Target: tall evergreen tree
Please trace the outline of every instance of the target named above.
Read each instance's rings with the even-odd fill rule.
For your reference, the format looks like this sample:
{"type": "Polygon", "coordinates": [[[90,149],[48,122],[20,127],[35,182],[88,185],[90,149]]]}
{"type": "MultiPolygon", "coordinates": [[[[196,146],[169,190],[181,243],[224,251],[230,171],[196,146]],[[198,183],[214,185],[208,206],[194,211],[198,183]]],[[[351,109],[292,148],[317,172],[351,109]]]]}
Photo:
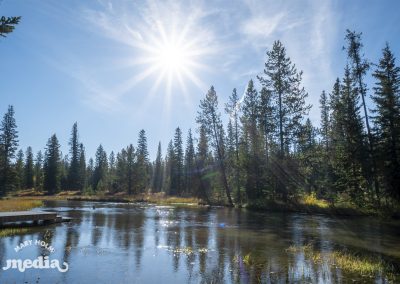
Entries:
{"type": "MultiPolygon", "coordinates": [[[[60,187],[62,191],[68,190],[69,186],[68,177],[68,170],[70,166],[69,163],[69,159],[68,155],[65,155],[63,159],[61,160],[60,169],[60,173],[61,185],[60,187]]],[[[62,152],[61,155],[62,157],[62,152]]]]}
{"type": "Polygon", "coordinates": [[[24,172],[24,187],[28,189],[32,189],[34,186],[34,166],[32,148],[29,146],[26,151],[26,156],[24,172]]]}
{"type": "Polygon", "coordinates": [[[259,122],[260,126],[264,135],[265,151],[266,164],[269,165],[269,160],[270,152],[272,152],[272,147],[273,143],[274,135],[276,131],[276,108],[273,103],[273,93],[267,89],[268,88],[263,87],[260,92],[259,122]]]}
{"type": "Polygon", "coordinates": [[[49,139],[46,146],[44,165],[44,180],[43,187],[45,191],[49,194],[54,194],[60,190],[61,182],[61,178],[60,174],[61,168],[61,155],[59,149],[61,147],[55,134],[53,134],[49,139]]]}
{"type": "Polygon", "coordinates": [[[204,99],[200,101],[200,110],[196,119],[197,123],[201,125],[210,139],[212,147],[213,147],[216,153],[219,170],[221,175],[222,185],[225,191],[229,206],[233,206],[233,202],[231,196],[231,192],[230,188],[228,184],[226,172],[224,150],[224,139],[223,128],[221,119],[220,114],[218,110],[218,98],[213,86],[209,90],[204,99]]]}
{"type": "Polygon", "coordinates": [[[247,151],[245,157],[246,181],[246,190],[248,198],[253,201],[261,197],[263,186],[263,156],[261,139],[258,124],[260,100],[259,93],[255,90],[253,81],[250,80],[247,87],[243,101],[242,108],[242,114],[241,120],[243,127],[242,131],[245,138],[244,141],[247,151]]]}
{"type": "Polygon", "coordinates": [[[20,149],[17,153],[16,163],[15,164],[16,182],[16,189],[24,189],[25,182],[24,175],[24,154],[22,149],[20,149]]]}
{"type": "Polygon", "coordinates": [[[132,144],[131,144],[127,147],[126,152],[126,172],[127,188],[127,192],[130,196],[132,194],[134,189],[135,167],[136,163],[135,162],[135,153],[134,148],[132,144]]]}
{"type": "Polygon", "coordinates": [[[195,163],[195,154],[194,143],[192,135],[191,129],[189,129],[186,141],[185,158],[184,165],[185,187],[185,192],[188,193],[192,194],[193,192],[194,181],[195,163]]]}
{"type": "Polygon", "coordinates": [[[149,178],[150,180],[149,170],[150,166],[149,161],[149,155],[147,145],[147,140],[145,131],[143,129],[139,132],[139,136],[137,144],[137,178],[138,176],[137,183],[138,188],[137,192],[142,194],[149,185],[149,178]]]}
{"type": "Polygon", "coordinates": [[[93,184],[94,186],[94,168],[95,170],[94,162],[93,158],[89,158],[86,170],[86,173],[87,187],[85,187],[85,191],[87,191],[92,192],[94,189],[93,184]]]}
{"type": "Polygon", "coordinates": [[[108,166],[107,155],[103,148],[104,147],[100,144],[97,149],[96,151],[95,160],[95,164],[93,174],[92,183],[92,187],[94,191],[100,191],[105,189],[106,183],[107,174],[108,166]]]}
{"type": "Polygon", "coordinates": [[[82,187],[80,179],[80,152],[79,154],[80,147],[80,143],[79,143],[77,123],[75,122],[72,129],[71,133],[71,137],[69,142],[70,148],[70,160],[68,172],[68,183],[69,189],[74,190],[80,190],[82,187]]]}
{"type": "Polygon", "coordinates": [[[166,162],[166,166],[165,169],[163,191],[170,195],[174,195],[176,194],[175,189],[171,185],[172,176],[175,171],[175,153],[172,140],[170,140],[168,144],[166,158],[165,157],[166,162]]]}
{"type": "Polygon", "coordinates": [[[86,177],[87,177],[86,170],[86,162],[85,149],[82,143],[80,143],[79,148],[79,175],[78,190],[83,191],[83,190],[85,187],[87,182],[86,177]]]}
{"type": "Polygon", "coordinates": [[[341,97],[343,109],[343,117],[344,137],[345,141],[344,148],[344,154],[341,158],[341,178],[342,186],[346,188],[353,200],[361,204],[364,192],[363,189],[366,185],[363,172],[364,166],[365,156],[364,137],[362,119],[360,113],[359,97],[353,87],[352,80],[349,68],[346,67],[342,86],[341,87],[341,97]]]}
{"type": "Polygon", "coordinates": [[[374,90],[374,94],[372,97],[376,107],[373,111],[374,116],[372,117],[375,127],[375,134],[379,141],[378,148],[378,153],[381,160],[383,177],[383,181],[390,195],[400,201],[400,67],[396,65],[395,58],[387,43],[376,70],[373,74],[377,81],[374,90]]]}
{"type": "MultiPolygon", "coordinates": [[[[298,144],[296,150],[297,158],[300,164],[300,174],[296,177],[298,182],[305,190],[309,194],[317,190],[317,180],[318,182],[320,164],[317,156],[318,156],[316,139],[317,133],[317,129],[312,125],[311,121],[308,117],[306,121],[302,127],[299,133],[298,138],[298,144]]],[[[319,189],[323,190],[322,188],[319,189]]]]}
{"type": "Polygon", "coordinates": [[[331,135],[332,131],[331,127],[330,108],[330,102],[328,96],[325,91],[322,91],[319,102],[320,102],[321,118],[320,127],[319,132],[321,136],[321,146],[318,150],[319,162],[318,166],[321,174],[319,181],[320,193],[331,200],[332,196],[331,194],[332,180],[332,164],[330,159],[332,159],[331,146],[331,135]]]}
{"type": "Polygon", "coordinates": [[[34,178],[34,186],[36,191],[40,191],[43,187],[43,156],[41,151],[38,151],[35,159],[34,178]]]}
{"type": "Polygon", "coordinates": [[[113,184],[113,191],[117,192],[121,192],[125,191],[128,192],[128,188],[126,176],[127,170],[127,162],[128,164],[127,157],[127,153],[126,149],[122,149],[118,154],[117,152],[116,163],[116,181],[114,186],[113,184]]]}
{"type": "Polygon", "coordinates": [[[301,86],[302,78],[302,71],[298,72],[294,64],[292,63],[290,58],[286,56],[286,50],[280,41],[275,41],[271,50],[267,52],[267,59],[264,70],[264,75],[258,77],[260,82],[267,92],[271,93],[272,98],[276,111],[276,119],[278,126],[277,133],[279,149],[278,154],[278,160],[272,167],[274,176],[277,178],[277,187],[281,194],[284,200],[287,200],[290,188],[298,187],[290,179],[298,174],[292,168],[289,155],[291,148],[295,142],[295,137],[298,137],[302,125],[302,121],[307,114],[311,106],[306,104],[305,100],[308,95],[301,86]]]}
{"type": "Polygon", "coordinates": [[[367,87],[364,82],[364,78],[366,74],[370,67],[369,62],[365,59],[363,57],[362,51],[363,45],[361,41],[361,37],[362,33],[357,33],[354,31],[347,30],[345,38],[347,40],[347,44],[346,51],[351,64],[351,74],[355,88],[355,92],[361,97],[362,101],[362,105],[364,112],[365,123],[367,131],[368,138],[369,154],[369,158],[371,165],[371,176],[374,183],[375,190],[377,199],[379,204],[380,197],[379,186],[378,179],[376,173],[377,168],[375,159],[374,144],[369,122],[369,117],[366,104],[367,87]]]}
{"type": "Polygon", "coordinates": [[[154,164],[153,179],[153,192],[160,192],[162,191],[163,175],[163,163],[162,159],[161,142],[159,142],[157,152],[156,159],[154,164]]]}
{"type": "Polygon", "coordinates": [[[233,167],[235,184],[236,192],[236,199],[238,204],[241,204],[240,181],[239,177],[240,173],[239,156],[239,138],[240,134],[239,121],[240,103],[236,88],[234,88],[231,95],[228,100],[225,106],[225,112],[229,115],[228,132],[228,137],[227,141],[228,145],[228,152],[230,155],[230,162],[233,167]]]}
{"type": "Polygon", "coordinates": [[[208,203],[210,203],[209,198],[210,184],[209,177],[209,173],[211,161],[211,154],[209,149],[209,145],[207,132],[204,126],[200,124],[199,133],[199,137],[197,146],[196,161],[196,170],[198,181],[198,187],[196,191],[196,195],[204,200],[208,203]]]}
{"type": "Polygon", "coordinates": [[[0,191],[0,195],[4,195],[6,192],[11,190],[15,188],[15,174],[12,169],[12,160],[15,156],[16,151],[18,146],[18,134],[16,122],[14,116],[14,108],[10,105],[7,112],[3,117],[0,130],[0,191]]]}
{"type": "Polygon", "coordinates": [[[178,195],[181,195],[183,190],[183,156],[183,148],[182,133],[179,127],[175,129],[174,142],[174,168],[172,173],[171,182],[171,187],[173,191],[174,192],[178,195]]]}
{"type": "Polygon", "coordinates": [[[117,173],[116,175],[117,162],[114,151],[111,151],[108,158],[108,182],[107,186],[110,191],[114,193],[117,192],[118,187],[117,184],[117,173]]]}
{"type": "Polygon", "coordinates": [[[265,64],[264,75],[258,77],[261,83],[266,90],[272,93],[273,99],[277,109],[278,133],[280,150],[279,152],[280,158],[286,155],[290,148],[290,144],[293,143],[293,137],[297,135],[304,117],[312,106],[306,104],[305,100],[308,95],[301,86],[302,76],[302,71],[298,72],[294,64],[292,64],[291,59],[286,56],[286,50],[280,41],[275,41],[271,50],[267,52],[267,60],[265,64]]]}
{"type": "Polygon", "coordinates": [[[322,91],[320,98],[320,103],[321,117],[321,126],[320,131],[323,143],[326,151],[328,150],[329,144],[330,119],[329,114],[330,116],[329,102],[328,97],[325,91],[322,91]]]}

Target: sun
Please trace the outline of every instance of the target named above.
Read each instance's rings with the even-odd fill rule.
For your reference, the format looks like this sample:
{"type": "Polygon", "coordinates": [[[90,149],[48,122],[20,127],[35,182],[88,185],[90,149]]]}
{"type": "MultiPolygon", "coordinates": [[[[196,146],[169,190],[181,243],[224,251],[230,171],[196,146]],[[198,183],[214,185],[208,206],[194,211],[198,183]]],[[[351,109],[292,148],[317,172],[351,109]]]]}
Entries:
{"type": "Polygon", "coordinates": [[[144,37],[134,43],[135,49],[140,51],[140,55],[135,58],[133,65],[140,65],[141,72],[138,73],[132,81],[135,83],[150,78],[155,78],[150,91],[154,92],[164,84],[166,95],[170,95],[173,86],[178,86],[185,93],[187,93],[187,85],[192,84],[202,90],[205,90],[205,85],[201,80],[199,76],[200,72],[208,69],[205,65],[201,63],[207,55],[209,51],[202,43],[201,38],[191,31],[189,26],[178,29],[167,29],[166,26],[159,22],[153,30],[143,33],[144,37]]]}
{"type": "Polygon", "coordinates": [[[156,55],[155,62],[157,64],[159,64],[159,67],[168,73],[172,73],[174,75],[178,75],[188,69],[190,65],[190,58],[187,51],[184,46],[176,43],[167,43],[159,48],[156,55]]]}

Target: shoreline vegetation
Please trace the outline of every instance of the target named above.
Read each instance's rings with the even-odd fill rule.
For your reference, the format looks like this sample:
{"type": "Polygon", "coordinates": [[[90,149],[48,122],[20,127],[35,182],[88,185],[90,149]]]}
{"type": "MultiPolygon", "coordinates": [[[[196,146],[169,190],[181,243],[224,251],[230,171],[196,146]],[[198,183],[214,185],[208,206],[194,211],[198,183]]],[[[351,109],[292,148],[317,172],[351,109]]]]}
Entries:
{"type": "MultiPolygon", "coordinates": [[[[163,193],[146,193],[133,195],[104,193],[95,195],[83,194],[79,191],[64,191],[54,195],[48,195],[44,192],[39,192],[32,190],[21,190],[0,200],[0,212],[9,211],[23,211],[43,206],[45,201],[57,200],[74,201],[102,202],[119,203],[145,203],[159,205],[184,206],[230,207],[228,203],[218,202],[208,203],[201,199],[193,197],[184,197],[170,196],[163,193]]],[[[400,212],[391,210],[384,211],[371,208],[358,208],[349,202],[341,202],[337,204],[332,204],[323,199],[319,199],[313,194],[308,194],[292,200],[289,202],[280,202],[276,200],[272,200],[268,202],[248,204],[235,207],[254,211],[304,213],[311,214],[322,214],[336,216],[373,216],[381,218],[393,218],[398,219],[400,216],[400,212]]]]}

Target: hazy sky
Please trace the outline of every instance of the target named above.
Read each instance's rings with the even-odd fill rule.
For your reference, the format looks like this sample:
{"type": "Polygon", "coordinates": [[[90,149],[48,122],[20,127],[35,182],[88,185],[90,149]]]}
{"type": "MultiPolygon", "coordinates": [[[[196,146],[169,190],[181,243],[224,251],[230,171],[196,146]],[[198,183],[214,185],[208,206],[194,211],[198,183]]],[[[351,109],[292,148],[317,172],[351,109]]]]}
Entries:
{"type": "Polygon", "coordinates": [[[9,104],[14,105],[19,133],[20,146],[25,149],[29,144],[36,151],[44,148],[47,140],[54,132],[58,135],[64,154],[68,152],[68,142],[73,122],[78,122],[80,137],[86,148],[88,156],[93,156],[98,145],[102,143],[107,152],[118,151],[130,143],[136,145],[139,129],[146,129],[150,154],[154,158],[158,141],[162,141],[163,153],[177,126],[181,127],[185,136],[188,129],[194,129],[199,100],[203,98],[210,85],[214,85],[220,100],[221,111],[226,100],[235,86],[242,95],[248,81],[262,73],[266,50],[270,48],[274,40],[281,40],[298,69],[304,71],[303,84],[309,94],[309,102],[314,105],[310,115],[315,125],[319,124],[318,100],[322,90],[330,91],[336,77],[342,76],[347,57],[342,49],[346,28],[362,32],[366,58],[376,62],[387,40],[396,56],[400,55],[400,1],[231,1],[120,1],[2,0],[0,6],[0,14],[6,16],[22,16],[21,22],[7,38],[0,40],[1,73],[0,80],[0,115],[4,114],[9,104]]]}

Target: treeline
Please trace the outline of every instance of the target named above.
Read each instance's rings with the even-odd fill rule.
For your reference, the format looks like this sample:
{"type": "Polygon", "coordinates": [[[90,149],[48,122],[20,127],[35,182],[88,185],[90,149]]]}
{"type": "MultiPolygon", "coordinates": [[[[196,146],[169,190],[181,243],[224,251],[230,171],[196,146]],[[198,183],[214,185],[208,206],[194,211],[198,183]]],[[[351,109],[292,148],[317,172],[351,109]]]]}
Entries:
{"type": "Polygon", "coordinates": [[[200,197],[207,202],[217,202],[232,205],[250,204],[256,206],[265,206],[270,201],[289,202],[304,194],[313,194],[334,204],[343,200],[362,206],[395,205],[400,199],[400,69],[396,64],[394,55],[387,44],[383,47],[381,59],[375,65],[364,58],[361,34],[347,30],[345,48],[347,61],[342,78],[337,78],[330,92],[322,91],[320,98],[321,122],[319,127],[314,126],[308,116],[311,106],[306,103],[307,93],[302,85],[302,74],[287,55],[286,48],[277,40],[266,54],[264,73],[248,83],[244,96],[240,97],[234,88],[223,110],[229,118],[228,123],[224,125],[216,91],[212,86],[200,103],[196,121],[198,126],[194,135],[190,129],[185,137],[178,126],[163,156],[160,142],[155,161],[150,163],[145,130],[140,131],[136,147],[131,144],[117,153],[112,152],[108,155],[100,144],[93,159],[86,160],[84,145],[80,144],[76,122],[72,129],[69,155],[62,156],[56,134],[49,139],[44,155],[39,151],[34,159],[31,148],[17,152],[18,144],[17,133],[13,107],[9,108],[3,119],[0,139],[1,161],[1,193],[23,188],[42,189],[52,194],[61,190],[78,190],[88,193],[104,192],[134,194],[152,192],[164,192],[171,195],[200,197]],[[375,82],[371,89],[366,85],[365,78],[371,70],[375,82]],[[371,104],[365,103],[369,97],[371,104]]]}

